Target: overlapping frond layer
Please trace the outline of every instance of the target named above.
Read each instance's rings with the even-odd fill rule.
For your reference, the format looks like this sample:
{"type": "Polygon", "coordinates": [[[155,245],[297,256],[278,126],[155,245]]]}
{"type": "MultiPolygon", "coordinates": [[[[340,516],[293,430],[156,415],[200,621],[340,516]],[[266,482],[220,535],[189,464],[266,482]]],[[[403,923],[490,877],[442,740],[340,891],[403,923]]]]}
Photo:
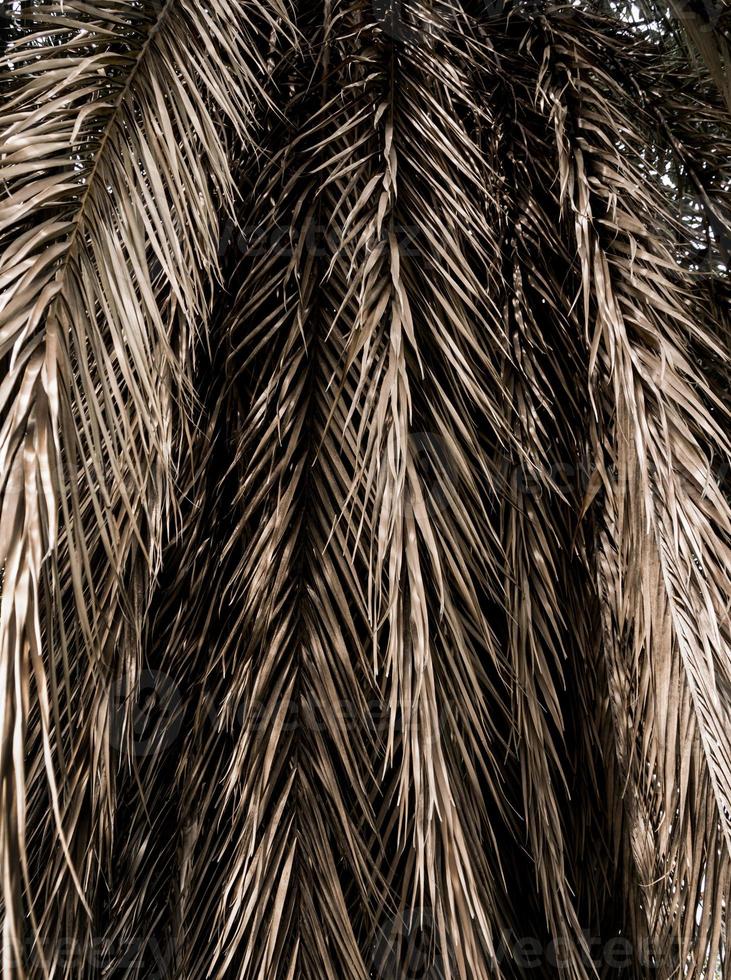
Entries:
{"type": "Polygon", "coordinates": [[[349,62],[340,87],[348,101],[348,144],[338,154],[344,235],[332,267],[344,286],[336,323],[345,325],[348,361],[359,380],[354,396],[360,482],[349,495],[370,518],[368,603],[378,674],[388,715],[383,765],[384,789],[379,818],[387,844],[386,876],[395,897],[382,908],[380,930],[384,947],[398,960],[409,933],[422,929],[436,967],[463,978],[500,975],[497,959],[503,890],[495,829],[507,821],[498,759],[504,752],[508,698],[505,663],[486,614],[499,588],[500,545],[490,517],[495,445],[511,440],[500,409],[501,385],[496,354],[507,345],[501,317],[486,287],[494,238],[485,211],[481,153],[473,120],[481,112],[471,93],[474,64],[467,44],[454,44],[440,13],[416,6],[402,9],[402,19],[361,24],[358,35],[362,54],[349,62]]]}
{"type": "MultiPolygon", "coordinates": [[[[187,913],[191,882],[191,847],[203,801],[182,797],[186,768],[197,752],[211,763],[200,744],[214,745],[217,706],[209,681],[208,658],[215,638],[227,636],[231,625],[227,604],[218,604],[229,563],[220,560],[212,570],[210,554],[221,557],[230,534],[230,459],[221,422],[224,384],[223,361],[219,353],[201,397],[187,452],[176,475],[181,498],[179,526],[166,542],[161,570],[145,636],[143,669],[136,689],[127,703],[120,698],[114,715],[117,726],[128,716],[134,742],[129,767],[118,773],[116,825],[105,908],[100,918],[100,958],[110,973],[127,971],[131,977],[179,976],[189,943],[203,943],[187,913]]],[[[210,327],[215,340],[218,326],[210,327]]]]}
{"type": "MultiPolygon", "coordinates": [[[[594,975],[594,969],[612,971],[603,960],[603,937],[617,937],[629,948],[623,964],[628,976],[644,976],[647,968],[647,925],[622,804],[626,776],[617,765],[596,590],[592,515],[582,517],[582,502],[593,468],[588,426],[592,410],[584,383],[569,380],[587,377],[590,351],[584,344],[573,246],[561,217],[561,186],[543,105],[532,97],[542,69],[543,45],[536,45],[537,27],[517,18],[491,38],[500,68],[485,96],[497,116],[490,133],[490,159],[500,154],[503,182],[495,222],[503,225],[502,252],[506,323],[511,330],[511,356],[504,365],[519,450],[506,459],[506,488],[503,494],[503,531],[506,542],[506,589],[517,745],[521,761],[525,830],[551,935],[564,952],[559,967],[564,976],[594,975]],[[508,60],[505,50],[525,52],[525,56],[508,60]]],[[[559,10],[554,24],[568,29],[578,13],[559,10]]]]}
{"type": "MultiPolygon", "coordinates": [[[[0,627],[4,744],[15,746],[1,761],[5,975],[48,968],[62,976],[82,966],[91,931],[95,886],[107,856],[114,806],[109,719],[115,676],[124,675],[123,690],[134,689],[142,614],[149,576],[159,565],[162,528],[171,515],[174,447],[170,421],[173,399],[188,394],[188,352],[206,322],[210,279],[217,265],[219,209],[233,200],[222,120],[246,143],[265,70],[258,46],[284,11],[218,0],[205,8],[180,0],[151,5],[123,0],[96,5],[68,2],[33,4],[31,33],[11,45],[4,61],[0,176],[6,190],[0,213],[2,233],[0,351],[7,369],[2,385],[0,563],[4,570],[0,627]],[[80,943],[82,957],[59,963],[59,939],[80,943]],[[27,911],[37,943],[28,957],[23,914],[27,911]],[[37,863],[25,862],[32,832],[37,863]],[[26,829],[26,810],[35,822],[26,829]]],[[[122,722],[122,748],[130,735],[122,722]]]]}
{"type": "Polygon", "coordinates": [[[574,227],[580,264],[593,402],[596,476],[591,493],[601,490],[602,519],[599,531],[599,578],[605,613],[605,636],[619,756],[628,781],[625,797],[630,815],[632,842],[656,959],[663,976],[679,970],[686,976],[705,976],[726,948],[730,829],[728,733],[729,727],[729,507],[711,466],[712,455],[729,456],[721,403],[707,389],[690,354],[691,343],[723,359],[728,355],[693,295],[691,277],[683,273],[666,243],[672,241],[673,218],[643,175],[641,115],[629,118],[619,82],[597,66],[602,43],[590,22],[577,21],[570,42],[545,29],[539,95],[554,122],[562,193],[574,227]]]}
{"type": "Polygon", "coordinates": [[[333,130],[325,112],[303,142],[272,158],[246,206],[252,238],[237,275],[241,284],[226,330],[230,468],[237,476],[230,503],[233,520],[221,555],[226,571],[219,603],[231,610],[225,634],[207,650],[206,671],[216,673],[206,688],[214,712],[212,733],[203,729],[212,719],[199,718],[198,749],[182,773],[183,798],[191,802],[190,887],[183,918],[186,940],[183,968],[190,977],[368,977],[368,969],[354,931],[352,904],[365,911],[378,891],[363,829],[373,824],[369,796],[373,786],[369,692],[369,644],[362,579],[363,545],[350,546],[342,517],[355,471],[355,435],[346,419],[355,381],[339,377],[343,337],[327,318],[334,304],[324,283],[330,238],[325,228],[333,201],[307,172],[333,130]],[[199,908],[210,900],[215,944],[205,945],[199,908]],[[208,756],[212,739],[217,758],[214,766],[208,756]]]}
{"type": "MultiPolygon", "coordinates": [[[[505,321],[510,331],[511,350],[503,371],[519,447],[506,461],[503,505],[508,641],[513,677],[513,707],[522,775],[525,828],[552,937],[566,936],[568,951],[567,976],[588,977],[588,953],[574,901],[574,870],[570,866],[570,785],[572,781],[571,749],[564,742],[565,731],[563,690],[576,679],[575,670],[585,657],[584,670],[591,666],[576,617],[570,621],[572,578],[580,583],[582,575],[571,567],[574,526],[579,508],[586,453],[574,420],[586,415],[581,393],[572,391],[569,379],[586,371],[577,347],[578,330],[563,285],[565,253],[553,230],[556,211],[556,199],[546,192],[545,173],[535,182],[531,163],[543,148],[539,141],[529,142],[529,131],[503,119],[502,154],[507,167],[504,191],[502,261],[505,295],[505,321]]],[[[493,103],[500,106],[501,87],[495,87],[493,103]]]]}

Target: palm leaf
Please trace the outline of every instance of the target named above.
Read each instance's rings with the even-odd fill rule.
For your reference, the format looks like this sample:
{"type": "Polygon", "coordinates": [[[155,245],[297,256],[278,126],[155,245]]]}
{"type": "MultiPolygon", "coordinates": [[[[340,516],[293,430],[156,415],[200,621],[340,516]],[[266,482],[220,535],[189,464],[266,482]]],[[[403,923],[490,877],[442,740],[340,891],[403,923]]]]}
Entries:
{"type": "Polygon", "coordinates": [[[256,46],[257,32],[274,23],[274,11],[258,10],[259,25],[243,20],[228,28],[239,6],[222,0],[198,17],[193,6],[172,1],[153,6],[112,0],[94,11],[80,3],[33,5],[33,32],[11,46],[2,66],[7,85],[2,120],[2,179],[7,191],[2,207],[2,353],[8,369],[2,387],[0,561],[4,568],[1,638],[5,735],[16,747],[3,761],[2,855],[11,868],[4,878],[6,956],[22,961],[24,907],[41,942],[35,955],[44,967],[43,938],[64,927],[53,915],[61,874],[78,893],[78,911],[69,917],[74,935],[89,934],[92,897],[111,834],[114,771],[109,757],[108,715],[114,675],[138,671],[139,606],[130,604],[135,593],[145,602],[146,581],[159,565],[162,528],[173,512],[174,446],[170,420],[172,399],[187,396],[188,350],[206,318],[208,279],[216,266],[218,210],[232,201],[223,119],[241,139],[248,140],[264,67],[256,46]],[[48,805],[53,814],[45,831],[59,842],[58,855],[48,868],[32,869],[26,860],[26,810],[48,805]],[[90,808],[91,821],[79,820],[80,807],[90,808]],[[36,903],[44,912],[37,923],[33,911],[36,903]]]}
{"type": "Polygon", "coordinates": [[[558,68],[548,58],[540,88],[552,105],[563,188],[574,212],[588,340],[591,346],[590,378],[599,422],[595,430],[597,476],[604,491],[598,574],[605,606],[605,628],[620,761],[627,773],[632,844],[658,961],[663,971],[680,969],[688,976],[703,976],[725,944],[729,856],[729,772],[721,733],[728,726],[728,505],[708,465],[708,448],[727,455],[726,434],[697,389],[701,379],[688,355],[690,340],[725,358],[721,342],[689,299],[690,283],[664,245],[673,219],[640,176],[638,131],[626,114],[616,85],[613,104],[584,73],[587,55],[596,65],[596,36],[589,25],[570,47],[557,47],[557,57],[568,59],[558,68]],[[702,820],[693,818],[700,799],[702,820]]]}

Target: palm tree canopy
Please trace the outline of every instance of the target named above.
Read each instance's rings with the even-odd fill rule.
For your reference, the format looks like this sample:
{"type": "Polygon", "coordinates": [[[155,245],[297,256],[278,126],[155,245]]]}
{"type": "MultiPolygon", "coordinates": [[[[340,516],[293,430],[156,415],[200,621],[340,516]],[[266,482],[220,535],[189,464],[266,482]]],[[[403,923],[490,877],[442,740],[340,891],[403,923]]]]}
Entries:
{"type": "Polygon", "coordinates": [[[246,0],[25,0],[4,5],[0,127],[0,843],[3,979],[132,977],[196,980],[496,980],[523,977],[731,978],[731,552],[729,330],[731,227],[731,8],[717,0],[532,0],[246,0]]]}

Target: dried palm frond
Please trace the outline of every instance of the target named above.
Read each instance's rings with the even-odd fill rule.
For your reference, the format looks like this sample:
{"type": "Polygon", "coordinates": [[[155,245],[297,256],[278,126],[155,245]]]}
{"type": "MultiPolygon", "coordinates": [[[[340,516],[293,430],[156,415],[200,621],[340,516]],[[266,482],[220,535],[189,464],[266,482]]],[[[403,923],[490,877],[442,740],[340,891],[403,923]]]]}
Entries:
{"type": "Polygon", "coordinates": [[[731,823],[731,543],[729,411],[729,9],[699,2],[439,3],[309,3],[42,0],[10,7],[0,79],[0,364],[0,858],[2,862],[3,978],[112,977],[269,980],[563,978],[634,977],[730,977],[731,823]]]}
{"type": "Polygon", "coordinates": [[[190,357],[207,316],[211,277],[217,265],[219,209],[234,202],[223,120],[248,145],[255,104],[264,97],[261,42],[281,12],[263,7],[242,22],[238,4],[220,0],[201,13],[194,4],[171,2],[153,5],[112,0],[94,9],[80,2],[33,5],[29,35],[11,45],[5,59],[0,174],[3,184],[1,353],[7,370],[2,385],[0,559],[4,572],[0,639],[3,707],[2,832],[5,964],[25,962],[26,922],[31,923],[32,956],[45,970],[59,970],[59,938],[86,948],[113,832],[115,760],[110,758],[109,710],[118,676],[133,686],[140,667],[140,632],[151,579],[158,569],[164,524],[173,517],[175,448],[170,420],[174,398],[190,399],[190,357]],[[42,840],[35,861],[27,858],[31,836],[42,840]],[[28,826],[27,813],[44,817],[28,826]]]}

